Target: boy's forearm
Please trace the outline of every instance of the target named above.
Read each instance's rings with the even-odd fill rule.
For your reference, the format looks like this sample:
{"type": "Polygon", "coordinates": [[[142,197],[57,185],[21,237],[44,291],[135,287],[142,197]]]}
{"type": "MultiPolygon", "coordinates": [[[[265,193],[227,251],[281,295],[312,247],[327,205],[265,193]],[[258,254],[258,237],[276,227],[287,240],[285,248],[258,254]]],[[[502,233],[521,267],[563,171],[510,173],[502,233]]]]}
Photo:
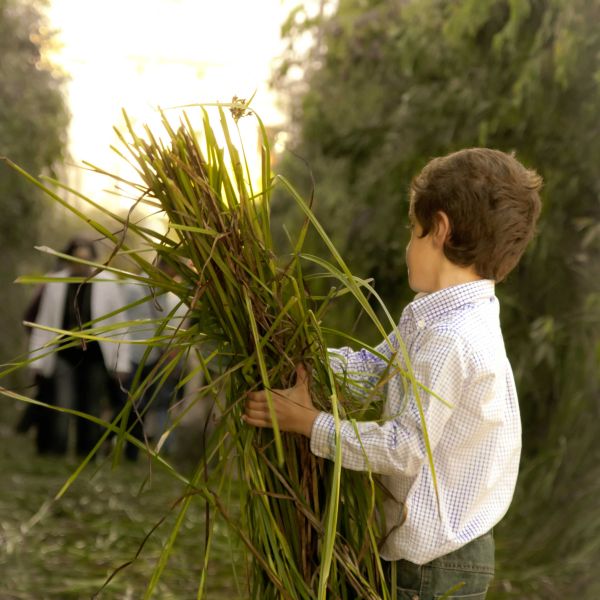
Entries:
{"type": "Polygon", "coordinates": [[[298,416],[296,421],[297,423],[297,432],[305,436],[310,439],[314,422],[319,414],[319,410],[312,408],[308,410],[302,410],[298,416]]]}

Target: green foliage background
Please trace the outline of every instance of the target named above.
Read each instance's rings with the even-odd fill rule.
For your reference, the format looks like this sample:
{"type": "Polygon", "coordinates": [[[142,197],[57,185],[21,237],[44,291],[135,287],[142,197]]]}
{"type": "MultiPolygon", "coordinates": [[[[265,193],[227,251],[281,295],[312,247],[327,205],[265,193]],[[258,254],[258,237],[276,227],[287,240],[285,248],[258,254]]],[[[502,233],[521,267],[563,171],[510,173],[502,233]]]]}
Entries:
{"type": "MultiPolygon", "coordinates": [[[[44,1],[36,0],[0,0],[0,156],[8,157],[31,173],[53,172],[65,157],[69,115],[62,92],[65,79],[44,57],[44,51],[51,47],[53,39],[43,16],[44,1]]],[[[2,254],[0,265],[0,284],[3,290],[11,290],[5,296],[1,321],[3,335],[0,341],[0,357],[5,360],[13,357],[23,338],[20,322],[25,304],[32,291],[12,284],[18,273],[40,266],[45,261],[33,256],[33,245],[38,242],[43,225],[45,233],[53,222],[48,203],[36,189],[4,163],[0,161],[0,247],[2,254]]]]}
{"type": "MultiPolygon", "coordinates": [[[[410,296],[405,275],[404,254],[408,183],[430,157],[468,146],[483,145],[516,152],[519,159],[538,170],[545,179],[544,206],[538,237],[518,269],[498,288],[507,348],[516,374],[524,423],[524,454],[518,490],[509,515],[497,529],[498,575],[492,598],[544,599],[600,597],[596,565],[600,559],[600,454],[596,431],[599,414],[600,213],[600,118],[600,0],[340,0],[335,5],[323,0],[320,16],[308,18],[301,7],[292,14],[284,30],[289,43],[274,82],[286,100],[291,118],[290,156],[278,167],[308,192],[316,180],[315,211],[354,273],[374,278],[377,290],[397,315],[410,296]],[[311,32],[314,42],[308,53],[299,50],[305,32],[311,32]]],[[[42,59],[42,49],[52,42],[35,1],[0,0],[0,152],[34,174],[53,169],[64,156],[68,113],[60,90],[65,79],[42,59]]],[[[30,250],[49,221],[34,188],[0,162],[0,284],[4,290],[19,272],[31,272],[30,250]]],[[[6,297],[1,325],[0,355],[15,356],[20,314],[28,291],[14,287],[6,297]]],[[[374,342],[374,336],[350,309],[334,311],[331,327],[356,330],[358,336],[374,342]]],[[[274,205],[273,230],[301,216],[281,200],[274,205]]],[[[323,249],[313,240],[316,255],[323,249]]]]}
{"type": "MultiPolygon", "coordinates": [[[[482,145],[515,152],[523,163],[538,170],[545,180],[544,207],[537,238],[520,265],[498,289],[507,349],[516,374],[524,425],[524,452],[519,487],[509,515],[497,529],[498,579],[494,598],[600,598],[600,580],[593,574],[600,555],[600,451],[595,437],[599,411],[600,231],[600,117],[600,2],[596,0],[341,0],[335,5],[323,1],[319,15],[311,17],[300,7],[292,13],[284,29],[289,44],[273,82],[286,101],[291,120],[289,150],[280,167],[307,193],[316,181],[314,209],[355,274],[374,278],[376,288],[396,314],[410,298],[404,261],[407,191],[411,177],[432,157],[466,147],[482,145]],[[308,32],[312,35],[312,49],[299,51],[308,32]]],[[[275,205],[274,221],[285,225],[298,216],[282,201],[275,205]]],[[[353,326],[356,315],[337,310],[333,327],[353,326]]],[[[358,336],[367,339],[375,333],[362,329],[358,322],[358,336]]]]}

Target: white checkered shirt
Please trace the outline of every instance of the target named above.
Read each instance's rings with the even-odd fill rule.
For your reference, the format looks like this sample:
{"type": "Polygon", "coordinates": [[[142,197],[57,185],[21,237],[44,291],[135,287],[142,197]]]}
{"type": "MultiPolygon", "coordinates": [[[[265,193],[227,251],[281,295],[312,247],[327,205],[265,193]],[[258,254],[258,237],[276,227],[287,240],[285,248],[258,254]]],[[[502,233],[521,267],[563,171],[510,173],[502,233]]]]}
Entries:
{"type": "MultiPolygon", "coordinates": [[[[416,380],[450,404],[451,408],[421,388],[419,394],[425,417],[438,484],[439,510],[426,451],[421,420],[412,387],[398,374],[387,374],[383,419],[379,421],[351,423],[348,419],[341,422],[342,463],[345,468],[379,473],[393,497],[383,501],[388,534],[380,555],[387,560],[405,559],[418,564],[423,564],[455,550],[490,530],[506,513],[514,492],[521,450],[521,427],[518,403],[512,371],[505,350],[499,322],[499,306],[492,281],[484,280],[447,288],[414,300],[404,310],[397,330],[406,346],[416,380]]],[[[357,382],[374,388],[399,348],[396,331],[390,335],[393,351],[385,340],[376,349],[386,360],[364,349],[355,352],[348,348],[331,350],[330,362],[340,378],[346,377],[353,382],[345,389],[357,391],[357,382]]],[[[333,415],[320,413],[312,428],[311,449],[314,454],[330,459],[334,456],[335,432],[333,415]]],[[[405,366],[398,351],[401,366],[405,366]]]]}

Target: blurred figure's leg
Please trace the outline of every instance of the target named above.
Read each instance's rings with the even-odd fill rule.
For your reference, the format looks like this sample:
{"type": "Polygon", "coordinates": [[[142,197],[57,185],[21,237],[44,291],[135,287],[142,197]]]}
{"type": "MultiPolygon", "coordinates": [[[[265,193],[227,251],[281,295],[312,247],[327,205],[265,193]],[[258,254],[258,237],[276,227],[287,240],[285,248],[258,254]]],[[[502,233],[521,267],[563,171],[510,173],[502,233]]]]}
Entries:
{"type": "MultiPolygon", "coordinates": [[[[36,447],[39,454],[47,454],[55,451],[55,446],[57,446],[56,452],[61,453],[66,452],[66,445],[57,444],[55,432],[57,412],[54,410],[36,406],[31,407],[36,409],[35,416],[36,438],[36,447]]],[[[50,405],[55,405],[55,385],[54,378],[38,375],[36,378],[37,391],[36,398],[40,401],[50,405]]]]}
{"type": "MultiPolygon", "coordinates": [[[[70,363],[63,359],[58,355],[56,359],[56,364],[54,380],[55,404],[58,407],[72,409],[76,407],[76,397],[75,370],[70,363]]],[[[51,451],[55,453],[65,454],[68,448],[69,430],[71,419],[71,415],[57,411],[53,411],[53,417],[46,423],[42,426],[48,428],[48,434],[51,440],[51,451]]]]}
{"type": "MultiPolygon", "coordinates": [[[[77,371],[77,394],[78,410],[99,418],[101,415],[102,399],[107,393],[108,375],[102,361],[83,361],[77,371]]],[[[82,418],[77,418],[76,452],[80,456],[85,456],[90,452],[98,441],[102,433],[101,426],[89,420],[82,418]]]]}

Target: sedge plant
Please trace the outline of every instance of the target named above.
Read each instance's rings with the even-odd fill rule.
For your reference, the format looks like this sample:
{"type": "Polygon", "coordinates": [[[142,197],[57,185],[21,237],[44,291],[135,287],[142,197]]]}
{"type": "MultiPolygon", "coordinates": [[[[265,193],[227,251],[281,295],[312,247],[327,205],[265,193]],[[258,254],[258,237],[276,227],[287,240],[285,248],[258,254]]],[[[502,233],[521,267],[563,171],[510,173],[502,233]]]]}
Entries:
{"type": "MultiPolygon", "coordinates": [[[[265,127],[246,102],[234,99],[233,103],[187,107],[173,126],[168,112],[161,113],[163,130],[159,134],[148,127],[138,133],[126,113],[124,130],[117,130],[121,146],[114,149],[138,172],[136,181],[127,181],[93,166],[89,167],[117,181],[123,193],[164,216],[166,232],[112,212],[57,181],[39,180],[11,165],[50,196],[83,219],[114,245],[113,255],[125,256],[137,269],[118,269],[111,261],[93,266],[147,286],[153,292],[144,300],[161,302],[156,290],[176,294],[187,315],[185,325],[172,326],[172,313],[154,323],[156,332],[143,343],[169,349],[145,379],[138,372],[125,407],[113,423],[104,423],[107,432],[118,433],[117,452],[127,438],[146,450],[150,457],[172,471],[187,488],[176,508],[178,516],[147,586],[145,598],[153,596],[191,502],[198,495],[205,500],[207,517],[198,599],[203,597],[211,551],[213,515],[217,514],[246,547],[247,562],[238,574],[244,597],[267,599],[395,598],[389,574],[385,572],[377,549],[386,527],[378,505],[385,492],[374,474],[342,470],[339,434],[333,462],[312,455],[307,438],[280,431],[273,412],[273,430],[255,430],[241,421],[246,393],[263,387],[267,391],[292,385],[297,364],[303,363],[311,374],[312,395],[317,408],[333,413],[338,435],[341,418],[353,420],[380,414],[387,378],[399,374],[418,400],[422,386],[414,379],[405,347],[393,352],[387,371],[369,391],[333,372],[328,360],[326,328],[322,320],[340,296],[351,296],[386,341],[396,324],[369,283],[352,274],[312,212],[309,204],[286,179],[272,173],[270,148],[265,127]],[[176,429],[181,418],[175,419],[155,449],[132,437],[128,431],[129,416],[142,392],[152,384],[159,387],[181,361],[193,353],[206,382],[204,392],[213,392],[219,403],[219,421],[207,443],[202,460],[190,477],[182,476],[160,453],[160,445],[176,429]],[[280,255],[274,247],[270,222],[270,198],[277,185],[304,215],[303,225],[290,239],[290,251],[280,255]],[[257,121],[261,144],[260,183],[254,183],[239,136],[238,120],[248,114],[257,121]],[[121,234],[99,223],[63,199],[61,190],[75,194],[116,223],[121,234]],[[321,237],[328,258],[303,253],[303,241],[311,228],[321,237]],[[178,274],[169,278],[147,254],[149,249],[178,274]],[[372,306],[373,297],[380,302],[385,321],[381,322],[372,306]],[[122,231],[135,233],[137,245],[127,243],[122,231]],[[211,110],[218,116],[218,132],[208,116],[211,110]],[[188,114],[200,115],[196,124],[188,114]],[[237,482],[231,498],[231,481],[237,482]],[[231,511],[232,501],[240,507],[231,511]]],[[[115,332],[100,323],[91,323],[77,331],[54,331],[60,345],[107,337],[115,332]]],[[[60,491],[60,496],[84,468],[88,457],[60,491]]],[[[195,375],[193,371],[182,377],[180,388],[195,375]]],[[[426,430],[425,442],[432,471],[433,465],[426,430]]],[[[41,281],[45,278],[26,278],[22,281],[41,281]]]]}

